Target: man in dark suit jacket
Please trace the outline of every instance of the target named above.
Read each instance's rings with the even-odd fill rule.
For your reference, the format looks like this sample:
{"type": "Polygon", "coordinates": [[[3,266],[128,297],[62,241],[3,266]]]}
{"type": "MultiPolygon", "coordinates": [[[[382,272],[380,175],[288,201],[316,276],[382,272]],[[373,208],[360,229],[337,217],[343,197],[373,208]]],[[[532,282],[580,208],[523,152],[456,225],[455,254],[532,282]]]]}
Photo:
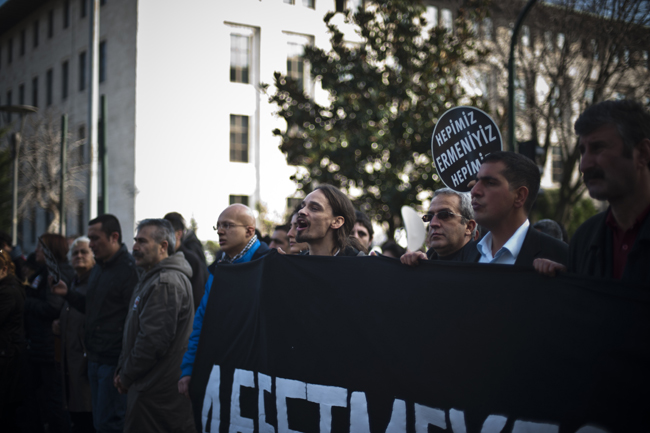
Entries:
{"type": "Polygon", "coordinates": [[[568,258],[568,245],[536,230],[529,224],[528,215],[539,191],[540,181],[540,173],[535,163],[523,155],[511,152],[494,152],[485,157],[480,168],[474,185],[471,191],[472,205],[477,223],[489,231],[483,239],[475,244],[476,248],[468,256],[466,261],[485,263],[510,264],[532,267],[534,258],[545,258],[561,263],[566,263],[568,258]]]}

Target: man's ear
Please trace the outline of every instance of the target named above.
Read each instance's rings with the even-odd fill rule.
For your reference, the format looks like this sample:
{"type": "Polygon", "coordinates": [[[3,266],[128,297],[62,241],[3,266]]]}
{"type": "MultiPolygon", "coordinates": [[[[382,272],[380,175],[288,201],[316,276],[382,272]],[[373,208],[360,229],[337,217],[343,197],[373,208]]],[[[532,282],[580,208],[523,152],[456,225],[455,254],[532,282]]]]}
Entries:
{"type": "Polygon", "coordinates": [[[345,221],[344,217],[340,216],[336,216],[335,218],[334,216],[334,221],[331,223],[330,228],[334,229],[338,229],[344,225],[345,221]]]}
{"type": "Polygon", "coordinates": [[[642,167],[647,167],[650,163],[650,139],[645,138],[635,145],[634,152],[636,154],[638,163],[642,167]]]}
{"type": "Polygon", "coordinates": [[[475,220],[469,220],[466,225],[466,231],[465,235],[468,236],[472,237],[472,232],[473,234],[475,227],[476,229],[477,224],[475,220]]]}
{"type": "Polygon", "coordinates": [[[525,186],[521,186],[515,190],[515,196],[514,207],[517,208],[523,208],[524,205],[529,194],[529,189],[525,186]]]}
{"type": "Polygon", "coordinates": [[[163,240],[160,244],[161,250],[162,252],[167,254],[168,255],[169,255],[169,251],[168,250],[169,248],[169,244],[167,240],[163,240]]]}
{"type": "Polygon", "coordinates": [[[248,238],[252,238],[255,233],[255,227],[251,226],[247,226],[246,229],[246,237],[248,238]]]}
{"type": "Polygon", "coordinates": [[[118,232],[112,232],[109,237],[109,242],[112,243],[114,243],[112,242],[118,243],[119,238],[120,236],[118,232]]]}

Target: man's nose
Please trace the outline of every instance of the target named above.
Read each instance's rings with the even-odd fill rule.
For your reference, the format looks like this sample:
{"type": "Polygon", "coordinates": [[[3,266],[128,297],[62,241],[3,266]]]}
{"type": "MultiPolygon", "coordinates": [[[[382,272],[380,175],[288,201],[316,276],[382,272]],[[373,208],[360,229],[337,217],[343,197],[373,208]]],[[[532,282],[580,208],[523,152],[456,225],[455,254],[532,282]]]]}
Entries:
{"type": "Polygon", "coordinates": [[[594,159],[589,152],[584,152],[581,156],[579,164],[579,167],[580,171],[584,173],[587,170],[593,167],[594,165],[594,159]]]}

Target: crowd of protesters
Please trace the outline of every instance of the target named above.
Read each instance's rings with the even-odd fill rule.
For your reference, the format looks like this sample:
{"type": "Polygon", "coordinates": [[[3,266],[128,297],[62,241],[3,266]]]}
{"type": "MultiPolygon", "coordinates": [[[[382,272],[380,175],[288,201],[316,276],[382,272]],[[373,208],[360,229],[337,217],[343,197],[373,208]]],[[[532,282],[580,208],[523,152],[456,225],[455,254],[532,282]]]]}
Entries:
{"type": "MultiPolygon", "coordinates": [[[[223,210],[216,222],[220,250],[209,268],[200,242],[179,213],[172,212],[159,219],[145,219],[138,224],[132,253],[127,252],[119,220],[109,213],[89,221],[87,236],[71,239],[48,233],[41,235],[36,251],[26,258],[5,232],[0,237],[0,424],[2,431],[47,432],[195,431],[188,393],[206,307],[216,268],[222,263],[237,264],[259,259],[273,250],[285,255],[370,256],[375,232],[368,216],[355,210],[349,198],[334,186],[321,185],[308,194],[283,225],[278,225],[265,241],[256,229],[256,217],[249,207],[236,203],[223,210]]],[[[422,218],[427,225],[426,251],[405,251],[394,242],[386,242],[381,249],[383,255],[401,260],[405,265],[416,266],[426,260],[445,260],[526,266],[550,277],[563,271],[624,280],[646,289],[650,284],[650,115],[641,104],[631,101],[606,101],[588,108],[575,122],[581,156],[580,169],[591,197],[608,202],[609,209],[583,223],[568,245],[566,231],[556,222],[544,219],[532,225],[528,218],[540,186],[540,170],[531,160],[511,152],[495,152],[485,157],[469,194],[443,188],[435,191],[428,211],[422,218]]]]}

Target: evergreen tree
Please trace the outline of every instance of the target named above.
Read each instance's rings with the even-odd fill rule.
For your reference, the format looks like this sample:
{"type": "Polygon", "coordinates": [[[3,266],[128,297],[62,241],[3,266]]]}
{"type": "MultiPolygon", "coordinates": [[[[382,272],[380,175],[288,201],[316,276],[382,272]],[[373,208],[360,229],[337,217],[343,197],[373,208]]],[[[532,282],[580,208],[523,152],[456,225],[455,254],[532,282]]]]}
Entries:
{"type": "Polygon", "coordinates": [[[471,23],[482,11],[479,3],[471,1],[459,9],[453,31],[427,23],[422,5],[413,0],[369,2],[366,9],[353,13],[346,11],[344,22],[355,25],[363,43],[345,42],[343,32],[334,24],[336,13],[330,13],[324,19],[330,34],[331,49],[327,50],[316,47],[305,47],[304,56],[312,77],[329,96],[327,104],[320,104],[302,90],[303,82],[278,73],[274,74],[276,90],[269,100],[278,106],[278,113],[287,123],[287,129],[273,132],[282,139],[280,149],[285,153],[289,164],[302,166],[308,169],[294,176],[298,189],[308,193],[319,183],[330,183],[349,193],[358,208],[377,221],[384,222],[390,239],[400,224],[400,208],[405,205],[420,206],[440,184],[431,157],[431,135],[438,118],[448,109],[463,104],[476,105],[477,101],[465,95],[461,83],[463,71],[477,59],[471,23]]]}

